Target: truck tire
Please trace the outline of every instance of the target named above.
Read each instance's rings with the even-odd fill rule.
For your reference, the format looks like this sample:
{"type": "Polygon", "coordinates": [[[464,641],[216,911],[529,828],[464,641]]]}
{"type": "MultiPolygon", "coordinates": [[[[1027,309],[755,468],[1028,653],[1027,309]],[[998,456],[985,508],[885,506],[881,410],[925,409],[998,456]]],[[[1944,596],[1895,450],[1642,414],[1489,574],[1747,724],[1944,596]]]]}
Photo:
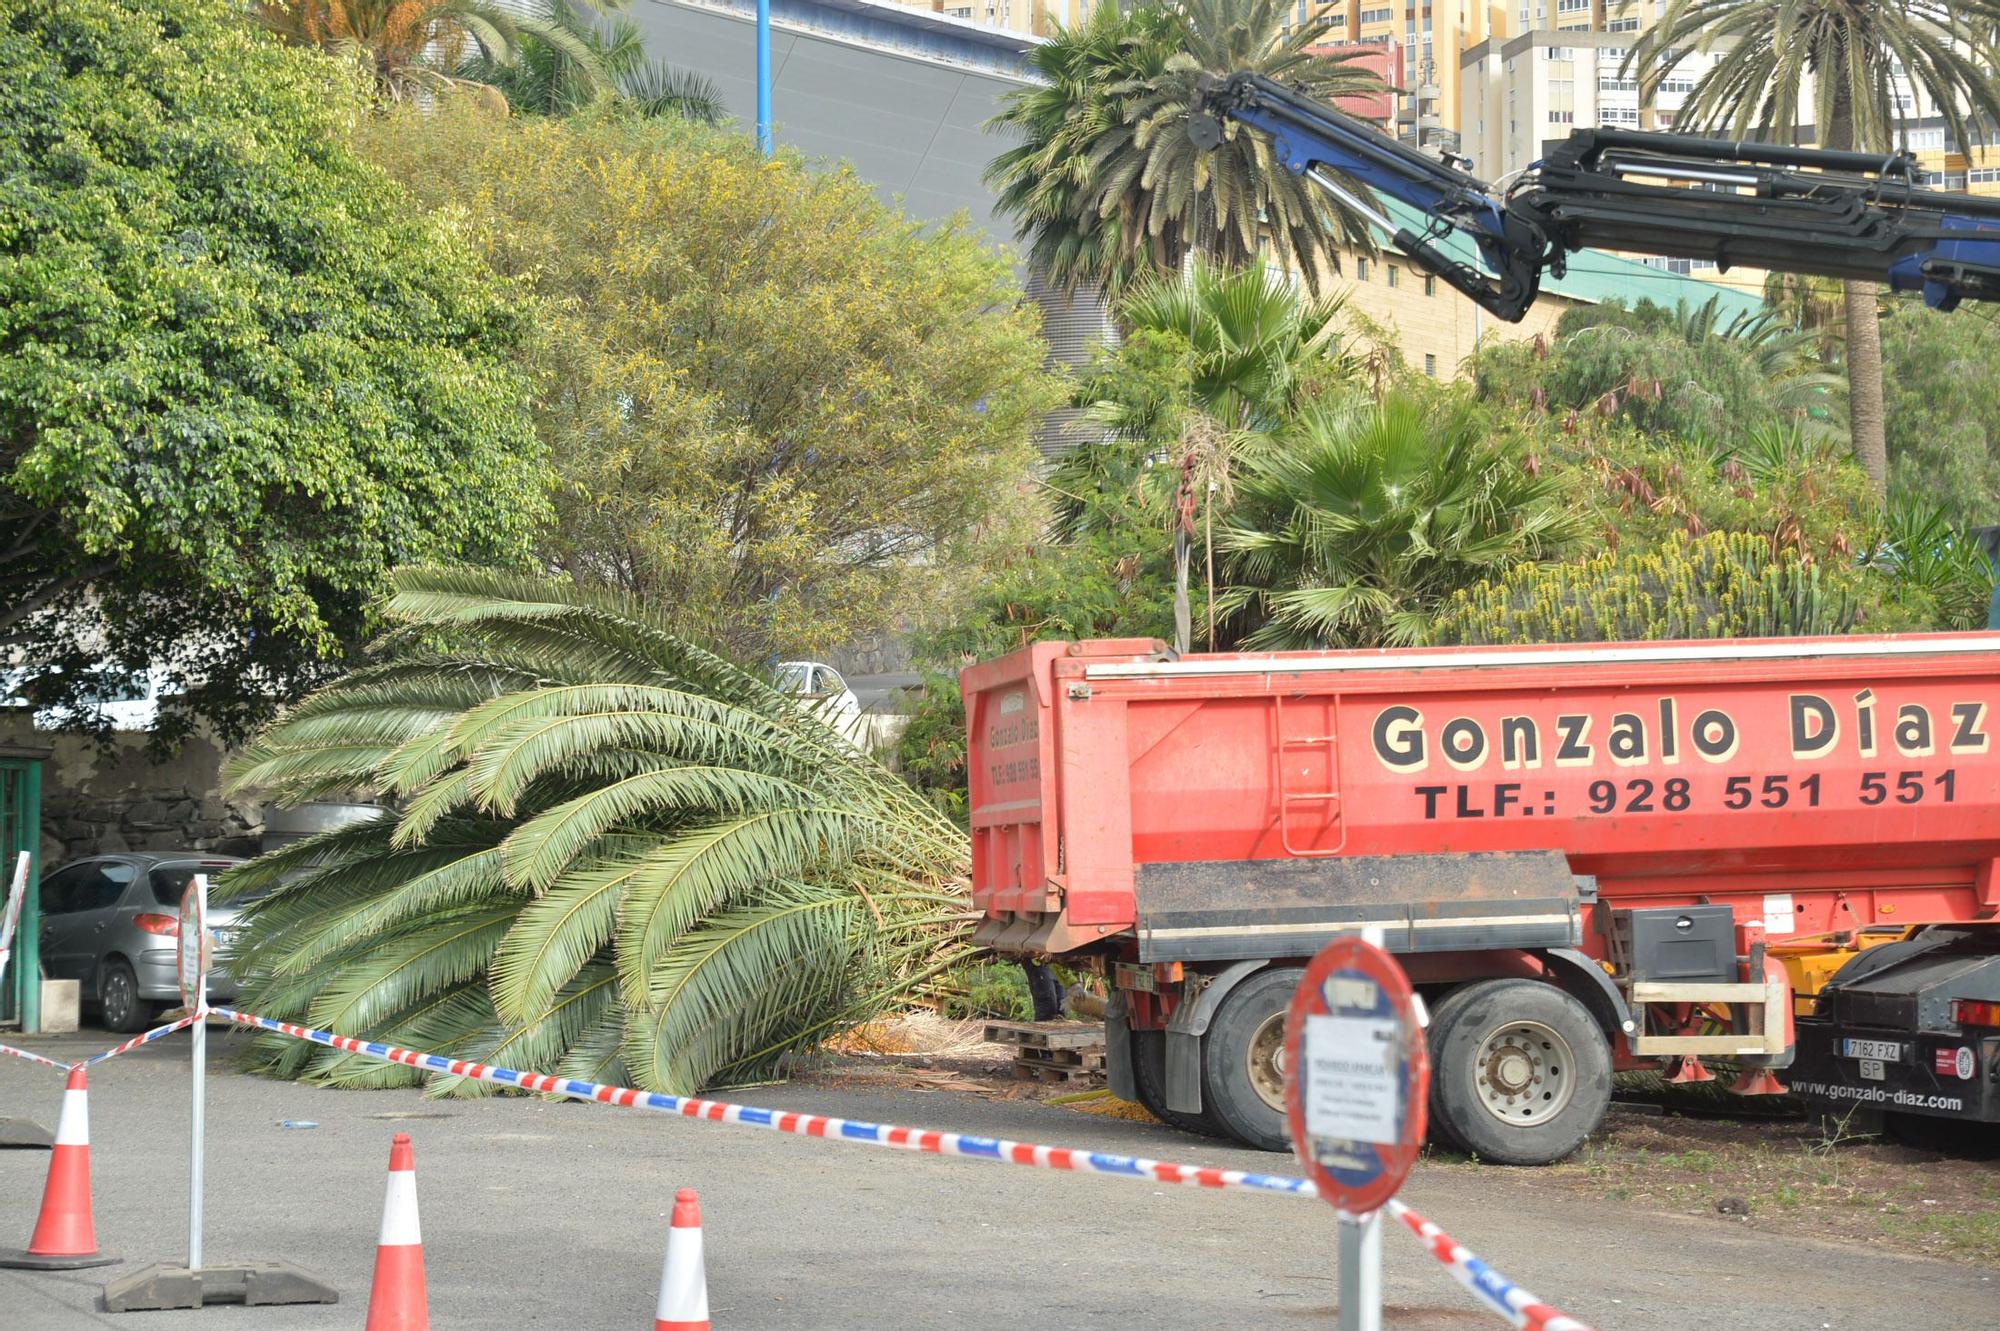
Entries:
{"type": "Polygon", "coordinates": [[[1243,981],[1224,998],[1205,1035],[1203,1047],[1203,1093],[1205,1110],[1235,1139],[1254,1148],[1275,1151],[1291,1150],[1284,1103],[1283,1035],[1286,1013],[1304,969],[1295,966],[1264,970],[1243,981]]]}
{"type": "Polygon", "coordinates": [[[1550,1164],[1571,1154],[1601,1122],[1609,1102],[1612,1081],[1610,1049],[1601,1029],[1580,1001],[1549,982],[1516,978],[1475,982],[1451,994],[1434,1013],[1428,1035],[1431,1054],[1430,1112],[1441,1136],[1483,1161],[1513,1165],[1550,1164]]]}
{"type": "Polygon", "coordinates": [[[1461,985],[1429,1005],[1429,1023],[1426,1029],[1426,1043],[1432,1059],[1432,1070],[1426,1106],[1426,1141],[1447,1150],[1466,1155],[1471,1155],[1471,1149],[1455,1135],[1439,1104],[1438,1095],[1439,1080],[1435,1062],[1440,1039],[1454,1012],[1471,993],[1473,985],[1461,985]]]}
{"type": "Polygon", "coordinates": [[[1165,1032],[1156,1030],[1133,1030],[1130,1035],[1134,1080],[1140,1103],[1153,1115],[1169,1126],[1187,1132],[1210,1137],[1227,1136],[1205,1104],[1203,1111],[1191,1114],[1166,1107],[1165,1032]]]}

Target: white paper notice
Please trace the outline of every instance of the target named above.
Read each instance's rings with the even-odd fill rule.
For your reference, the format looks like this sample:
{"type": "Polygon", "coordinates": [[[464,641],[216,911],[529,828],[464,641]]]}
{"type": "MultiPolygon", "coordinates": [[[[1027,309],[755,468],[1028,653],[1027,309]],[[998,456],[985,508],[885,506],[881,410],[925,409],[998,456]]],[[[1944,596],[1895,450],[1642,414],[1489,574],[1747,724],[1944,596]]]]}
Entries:
{"type": "Polygon", "coordinates": [[[1304,1115],[1308,1135],[1388,1145],[1399,1141],[1400,1078],[1398,1068],[1397,1023],[1393,1018],[1308,1015],[1302,1037],[1304,1115]]]}
{"type": "Polygon", "coordinates": [[[1790,934],[1794,932],[1795,907],[1792,895],[1788,893],[1776,894],[1765,894],[1763,898],[1763,922],[1766,935],[1790,934]]]}

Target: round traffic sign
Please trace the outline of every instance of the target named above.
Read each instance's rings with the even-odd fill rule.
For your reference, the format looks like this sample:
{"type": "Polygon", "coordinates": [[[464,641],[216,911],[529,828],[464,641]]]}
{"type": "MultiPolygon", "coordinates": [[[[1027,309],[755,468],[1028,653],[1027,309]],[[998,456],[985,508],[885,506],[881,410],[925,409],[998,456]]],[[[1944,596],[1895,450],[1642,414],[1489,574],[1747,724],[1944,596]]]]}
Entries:
{"type": "Polygon", "coordinates": [[[206,878],[198,873],[191,878],[181,900],[178,922],[177,977],[183,1006],[189,1014],[206,1011],[206,978],[211,956],[207,925],[206,878]]]}
{"type": "Polygon", "coordinates": [[[1286,1026],[1288,1124],[1299,1161],[1322,1195],[1345,1214],[1363,1218],[1379,1209],[1400,1189],[1419,1153],[1426,1128],[1428,1057],[1414,994],[1403,970],[1388,952],[1357,937],[1336,938],[1313,959],[1295,991],[1286,1026]]]}

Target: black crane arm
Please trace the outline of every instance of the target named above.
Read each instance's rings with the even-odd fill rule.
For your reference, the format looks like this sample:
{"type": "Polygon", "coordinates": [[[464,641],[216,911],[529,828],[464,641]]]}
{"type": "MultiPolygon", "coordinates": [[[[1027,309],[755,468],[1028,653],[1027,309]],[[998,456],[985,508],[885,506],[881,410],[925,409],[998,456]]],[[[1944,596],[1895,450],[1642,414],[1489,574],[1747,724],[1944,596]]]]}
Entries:
{"type": "Polygon", "coordinates": [[[1508,321],[1518,321],[1537,297],[1542,273],[1561,275],[1566,254],[1590,247],[1883,283],[1897,291],[1918,291],[1932,307],[1949,311],[1962,299],[2000,300],[2000,201],[1927,188],[1912,158],[1609,129],[1580,130],[1553,144],[1503,197],[1458,165],[1417,151],[1368,125],[1264,76],[1240,73],[1202,80],[1188,132],[1200,148],[1219,145],[1231,121],[1270,135],[1279,160],[1361,210],[1410,261],[1508,321]],[[1342,180],[1397,200],[1427,218],[1422,232],[1397,225],[1342,180]],[[1449,231],[1471,239],[1486,271],[1448,255],[1434,243],[1449,231]]]}

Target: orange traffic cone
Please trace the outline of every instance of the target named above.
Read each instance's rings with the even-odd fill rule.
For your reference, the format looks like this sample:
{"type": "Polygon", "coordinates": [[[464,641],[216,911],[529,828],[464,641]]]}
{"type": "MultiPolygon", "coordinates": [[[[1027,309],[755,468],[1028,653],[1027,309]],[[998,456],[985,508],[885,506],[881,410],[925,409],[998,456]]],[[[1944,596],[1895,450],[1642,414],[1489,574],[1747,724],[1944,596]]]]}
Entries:
{"type": "Polygon", "coordinates": [[[697,1191],[685,1188],[677,1192],[671,1222],[654,1331],[710,1331],[702,1234],[697,1191]]]}
{"type": "Polygon", "coordinates": [[[78,1064],[69,1071],[39,1217],[26,1251],[0,1252],[0,1267],[52,1270],[76,1269],[115,1263],[119,1259],[97,1252],[91,1202],[87,1092],[84,1069],[78,1064]]]}
{"type": "Polygon", "coordinates": [[[365,1331],[428,1331],[429,1324],[412,1144],[408,1133],[396,1133],[393,1137],[384,1207],[365,1331]]]}

